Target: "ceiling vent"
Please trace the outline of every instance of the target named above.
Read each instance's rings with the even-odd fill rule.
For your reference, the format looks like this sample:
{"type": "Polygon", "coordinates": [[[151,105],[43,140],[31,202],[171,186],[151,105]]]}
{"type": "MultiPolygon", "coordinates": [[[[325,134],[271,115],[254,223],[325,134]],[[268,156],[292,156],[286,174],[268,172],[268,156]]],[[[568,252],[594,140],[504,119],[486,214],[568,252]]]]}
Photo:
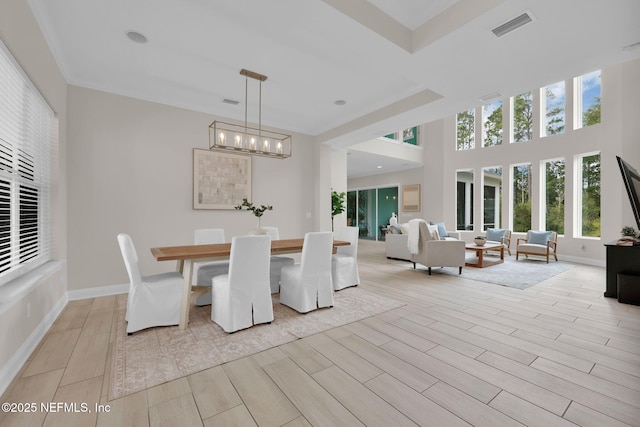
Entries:
{"type": "Polygon", "coordinates": [[[238,105],[239,103],[239,101],[225,98],[225,99],[222,100],[223,103],[234,105],[238,105]]]}
{"type": "Polygon", "coordinates": [[[512,31],[525,25],[535,20],[532,13],[529,11],[525,11],[525,12],[513,19],[491,30],[497,37],[501,37],[512,31]]]}
{"type": "Polygon", "coordinates": [[[503,95],[499,92],[496,92],[483,96],[479,99],[483,102],[487,102],[497,100],[503,97],[503,95]]]}

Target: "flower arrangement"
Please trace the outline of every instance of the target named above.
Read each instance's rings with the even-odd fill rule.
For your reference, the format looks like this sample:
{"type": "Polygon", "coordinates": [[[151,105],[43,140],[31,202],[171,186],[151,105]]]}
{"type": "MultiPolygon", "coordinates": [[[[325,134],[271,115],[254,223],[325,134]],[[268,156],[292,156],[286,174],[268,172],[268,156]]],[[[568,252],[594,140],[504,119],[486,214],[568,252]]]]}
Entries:
{"type": "Polygon", "coordinates": [[[634,228],[630,226],[623,226],[621,230],[621,235],[623,236],[630,237],[634,237],[634,238],[638,236],[638,234],[634,228]]]}
{"type": "Polygon", "coordinates": [[[252,202],[249,202],[247,198],[244,198],[241,204],[235,206],[235,210],[244,210],[251,211],[258,220],[258,228],[260,228],[260,219],[263,215],[265,211],[274,209],[271,205],[262,205],[259,207],[255,206],[252,202]]]}

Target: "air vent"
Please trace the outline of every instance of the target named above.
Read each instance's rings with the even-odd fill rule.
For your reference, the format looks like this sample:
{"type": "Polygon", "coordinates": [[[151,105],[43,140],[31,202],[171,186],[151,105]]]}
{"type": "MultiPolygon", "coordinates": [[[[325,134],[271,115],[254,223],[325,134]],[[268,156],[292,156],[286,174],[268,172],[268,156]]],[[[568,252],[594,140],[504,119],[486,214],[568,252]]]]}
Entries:
{"type": "Polygon", "coordinates": [[[495,100],[497,100],[503,97],[503,95],[499,92],[496,92],[483,96],[479,99],[483,102],[487,102],[495,100]]]}
{"type": "Polygon", "coordinates": [[[513,19],[493,29],[492,31],[497,37],[501,37],[512,31],[525,25],[533,21],[534,20],[533,15],[529,12],[524,12],[524,13],[513,19]]]}
{"type": "Polygon", "coordinates": [[[238,105],[239,103],[239,101],[234,100],[225,98],[225,99],[222,100],[223,103],[234,105],[238,105]]]}

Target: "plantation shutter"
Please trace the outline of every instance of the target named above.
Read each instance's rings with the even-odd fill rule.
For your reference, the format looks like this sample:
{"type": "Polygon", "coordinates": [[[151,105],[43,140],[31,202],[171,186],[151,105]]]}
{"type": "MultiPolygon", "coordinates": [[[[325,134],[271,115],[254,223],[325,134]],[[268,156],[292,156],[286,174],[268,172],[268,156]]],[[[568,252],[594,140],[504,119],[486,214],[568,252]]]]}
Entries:
{"type": "Polygon", "coordinates": [[[52,145],[57,142],[57,121],[51,109],[8,50],[0,40],[0,285],[5,283],[50,260],[51,235],[50,228],[50,199],[51,185],[50,166],[52,145]]]}

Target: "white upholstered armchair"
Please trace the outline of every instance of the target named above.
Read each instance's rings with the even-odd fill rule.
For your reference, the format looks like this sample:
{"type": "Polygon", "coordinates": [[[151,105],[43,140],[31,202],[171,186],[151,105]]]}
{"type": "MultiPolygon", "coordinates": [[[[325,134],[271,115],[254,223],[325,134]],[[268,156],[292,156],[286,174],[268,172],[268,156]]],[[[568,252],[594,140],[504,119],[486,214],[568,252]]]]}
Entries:
{"type": "Polygon", "coordinates": [[[529,255],[533,255],[545,257],[547,263],[549,263],[549,257],[553,256],[556,262],[558,258],[556,253],[557,249],[557,232],[553,231],[538,231],[528,230],[526,238],[517,238],[516,253],[516,260],[518,260],[520,254],[524,254],[527,259],[529,255]]]}
{"type": "MultiPolygon", "coordinates": [[[[465,242],[461,240],[440,240],[437,227],[434,225],[429,225],[424,221],[420,220],[418,226],[419,231],[418,238],[417,253],[411,253],[411,261],[414,265],[414,270],[417,262],[427,267],[429,275],[431,275],[431,267],[458,267],[460,275],[465,264],[465,242]]],[[[409,244],[410,253],[412,251],[411,242],[409,244]]],[[[409,240],[412,239],[410,234],[409,240]]]]}

